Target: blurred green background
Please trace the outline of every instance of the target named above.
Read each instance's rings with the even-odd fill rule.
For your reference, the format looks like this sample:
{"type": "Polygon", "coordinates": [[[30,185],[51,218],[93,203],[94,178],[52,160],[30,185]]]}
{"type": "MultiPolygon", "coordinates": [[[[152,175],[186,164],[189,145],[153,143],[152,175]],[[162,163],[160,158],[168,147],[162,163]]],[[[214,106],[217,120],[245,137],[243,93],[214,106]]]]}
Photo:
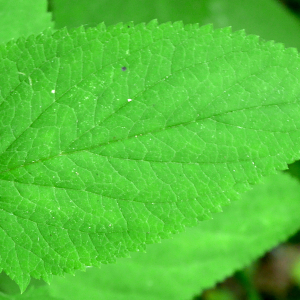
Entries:
{"type": "MultiPolygon", "coordinates": [[[[104,22],[108,25],[113,25],[120,22],[134,21],[135,23],[148,22],[153,19],[157,19],[159,23],[182,20],[185,24],[192,23],[198,23],[201,25],[212,23],[216,28],[232,26],[233,30],[245,29],[248,34],[256,34],[267,40],[273,40],[284,43],[288,47],[300,47],[300,42],[299,31],[300,27],[299,20],[296,13],[290,10],[288,6],[276,0],[188,0],[184,1],[176,0],[129,0],[125,1],[111,0],[63,0],[51,0],[49,3],[49,8],[53,13],[56,28],[60,28],[66,26],[70,28],[82,25],[89,26],[94,26],[100,22],[104,22]]],[[[291,3],[291,8],[296,6],[291,3]]],[[[294,0],[293,3],[300,2],[294,0]]]]}

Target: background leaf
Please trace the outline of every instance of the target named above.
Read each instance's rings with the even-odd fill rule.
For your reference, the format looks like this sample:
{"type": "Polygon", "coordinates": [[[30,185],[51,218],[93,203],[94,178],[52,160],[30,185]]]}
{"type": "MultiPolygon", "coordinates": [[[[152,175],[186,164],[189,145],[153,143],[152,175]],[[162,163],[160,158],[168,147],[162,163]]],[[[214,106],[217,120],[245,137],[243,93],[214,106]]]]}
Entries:
{"type": "Polygon", "coordinates": [[[220,28],[228,26],[232,26],[233,30],[245,29],[248,34],[255,34],[267,40],[273,40],[284,43],[288,47],[296,47],[300,50],[300,36],[299,38],[300,24],[299,19],[282,4],[281,1],[275,0],[248,0],[244,1],[234,0],[206,0],[208,11],[205,21],[205,23],[212,23],[216,28],[220,28]]]}
{"type": "Polygon", "coordinates": [[[18,299],[27,300],[63,300],[63,298],[59,297],[55,297],[50,294],[49,287],[44,285],[45,286],[41,286],[37,287],[32,285],[24,294],[9,294],[1,293],[0,291],[0,300],[20,300],[18,299]]]}
{"type": "Polygon", "coordinates": [[[61,1],[52,0],[52,9],[55,20],[55,24],[56,28],[61,28],[65,26],[69,28],[77,27],[82,25],[89,26],[95,26],[102,22],[108,25],[114,25],[121,22],[129,22],[133,21],[137,24],[143,22],[149,22],[154,19],[158,19],[159,23],[180,21],[181,20],[185,23],[198,23],[209,14],[207,5],[207,1],[186,0],[183,6],[182,1],[176,0],[156,0],[152,1],[148,0],[136,1],[137,0],[122,1],[114,0],[110,1],[98,0],[89,0],[85,1],[81,0],[75,2],[67,0],[61,1]]]}
{"type": "Polygon", "coordinates": [[[86,32],[82,27],[69,34],[65,29],[52,35],[48,33],[11,43],[1,49],[1,89],[0,112],[1,136],[0,155],[1,225],[1,267],[24,289],[29,281],[29,275],[49,281],[52,275],[82,269],[87,265],[99,266],[101,262],[112,262],[117,257],[128,256],[129,251],[145,250],[145,244],[155,242],[209,217],[261,179],[299,158],[299,57],[294,49],[286,50],[280,45],[262,42],[255,36],[247,36],[242,32],[232,33],[227,29],[213,31],[210,26],[199,28],[193,25],[183,27],[181,23],[158,25],[154,22],[147,25],[122,24],[106,29],[102,25],[86,32]]]}
{"type": "Polygon", "coordinates": [[[50,0],[53,4],[53,12],[55,20],[56,28],[61,28],[65,26],[69,28],[76,27],[83,24],[89,26],[95,26],[99,23],[104,22],[108,25],[112,25],[122,22],[134,21],[135,23],[146,22],[157,19],[159,23],[181,21],[186,24],[193,23],[198,23],[202,25],[211,23],[217,28],[232,26],[233,30],[238,30],[245,29],[248,34],[256,34],[267,40],[273,40],[284,43],[289,47],[293,46],[300,49],[300,39],[299,35],[300,25],[299,20],[280,3],[276,0],[246,0],[242,1],[236,0],[189,0],[184,2],[177,0],[143,0],[139,1],[133,0],[124,1],[114,0],[109,1],[103,0],[76,0],[78,1],[66,0],[62,1],[56,0],[50,0]]]}
{"type": "Polygon", "coordinates": [[[0,42],[7,42],[14,38],[18,38],[21,36],[27,36],[31,34],[37,34],[48,28],[52,28],[54,24],[51,20],[52,15],[47,10],[47,5],[48,5],[46,0],[25,0],[27,1],[19,0],[10,1],[4,0],[0,0],[0,42]]]}

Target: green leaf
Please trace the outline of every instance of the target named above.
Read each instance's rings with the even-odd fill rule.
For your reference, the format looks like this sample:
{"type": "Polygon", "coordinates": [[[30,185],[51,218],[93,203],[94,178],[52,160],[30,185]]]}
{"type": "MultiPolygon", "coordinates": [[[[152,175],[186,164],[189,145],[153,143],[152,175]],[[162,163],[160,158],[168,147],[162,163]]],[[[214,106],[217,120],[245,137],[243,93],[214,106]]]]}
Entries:
{"type": "Polygon", "coordinates": [[[49,287],[47,286],[41,286],[43,287],[34,288],[36,287],[31,287],[23,294],[8,295],[0,292],[0,300],[48,300],[64,300],[63,298],[59,297],[55,297],[50,294],[49,287]]]}
{"type": "Polygon", "coordinates": [[[286,174],[279,174],[265,180],[264,184],[258,185],[251,191],[243,195],[242,199],[225,208],[223,213],[214,215],[214,219],[203,222],[196,227],[187,229],[187,232],[177,235],[171,240],[164,240],[162,244],[148,245],[147,254],[137,253],[132,254],[132,258],[119,260],[116,265],[105,265],[100,269],[88,268],[85,273],[77,273],[75,277],[70,275],[65,278],[55,277],[50,286],[51,294],[60,296],[67,300],[73,300],[86,298],[91,299],[119,300],[124,299],[141,300],[146,299],[153,300],[170,299],[175,300],[190,299],[230,275],[235,271],[244,267],[280,242],[286,239],[300,228],[299,212],[300,208],[300,183],[286,174]]]}
{"type": "Polygon", "coordinates": [[[10,1],[4,0],[0,0],[0,42],[8,42],[10,39],[17,38],[24,35],[27,36],[31,34],[37,34],[48,28],[53,28],[53,23],[51,20],[51,13],[47,12],[47,0],[25,0],[27,1],[19,0],[10,1]]]}
{"type": "Polygon", "coordinates": [[[103,25],[87,30],[80,28],[70,33],[64,30],[19,40],[0,48],[0,79],[1,87],[0,110],[0,170],[1,268],[25,290],[31,276],[49,281],[53,275],[114,261],[116,257],[127,257],[130,251],[145,250],[145,244],[155,242],[205,219],[255,184],[264,176],[286,168],[288,164],[300,158],[299,119],[299,58],[295,49],[284,49],[282,45],[262,42],[255,36],[247,36],[242,32],[231,33],[230,29],[214,30],[209,26],[200,28],[196,25],[184,26],[180,23],[158,25],[153,21],[147,25],[120,24],[106,29],[103,25]]]}
{"type": "Polygon", "coordinates": [[[55,297],[50,294],[49,286],[45,282],[40,280],[32,279],[26,291],[22,294],[20,294],[20,290],[18,285],[12,280],[3,272],[0,275],[0,300],[16,300],[20,299],[37,300],[56,300],[63,299],[60,297],[55,297]]]}

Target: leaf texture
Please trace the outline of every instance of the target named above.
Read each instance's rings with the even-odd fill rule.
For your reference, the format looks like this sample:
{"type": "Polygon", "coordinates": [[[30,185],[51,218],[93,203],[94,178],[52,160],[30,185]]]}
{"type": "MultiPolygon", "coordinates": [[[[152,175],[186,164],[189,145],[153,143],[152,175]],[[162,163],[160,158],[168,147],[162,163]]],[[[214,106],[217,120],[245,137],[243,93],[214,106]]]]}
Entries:
{"type": "Polygon", "coordinates": [[[261,184],[255,186],[253,190],[243,194],[242,199],[224,208],[224,212],[215,214],[212,220],[201,222],[197,227],[187,228],[187,232],[176,235],[173,239],[165,240],[160,244],[155,244],[147,246],[147,254],[141,253],[133,253],[131,259],[120,259],[116,265],[104,265],[101,269],[93,268],[87,268],[86,272],[77,272],[75,276],[68,275],[64,278],[55,277],[49,288],[52,295],[62,297],[66,300],[80,300],[84,298],[95,299],[99,298],[108,300],[121,299],[141,300],[146,299],[153,300],[170,299],[174,300],[191,299],[237,271],[243,268],[284,240],[299,230],[300,226],[299,212],[300,208],[300,183],[286,174],[281,173],[268,178],[261,184]]]}
{"type": "Polygon", "coordinates": [[[128,256],[129,251],[144,250],[146,243],[153,243],[209,217],[211,212],[216,212],[265,176],[283,168],[300,157],[299,120],[299,59],[296,51],[271,42],[265,43],[255,36],[246,36],[243,31],[233,33],[228,29],[214,30],[209,26],[188,25],[151,22],[147,25],[120,24],[106,29],[104,25],[86,30],[80,28],[70,32],[62,30],[12,42],[0,48],[0,79],[1,87],[0,110],[0,169],[1,267],[25,289],[31,275],[49,281],[52,274],[58,274],[114,261],[115,257],[128,256]]]}

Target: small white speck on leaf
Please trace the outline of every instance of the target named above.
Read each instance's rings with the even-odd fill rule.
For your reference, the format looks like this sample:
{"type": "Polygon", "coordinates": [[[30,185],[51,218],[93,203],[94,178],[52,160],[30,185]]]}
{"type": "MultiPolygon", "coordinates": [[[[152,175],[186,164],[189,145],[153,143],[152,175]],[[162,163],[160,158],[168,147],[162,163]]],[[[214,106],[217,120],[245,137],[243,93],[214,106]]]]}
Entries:
{"type": "Polygon", "coordinates": [[[54,94],[55,94],[56,91],[55,90],[51,90],[51,93],[54,94]]]}
{"type": "Polygon", "coordinates": [[[131,102],[132,100],[133,99],[128,99],[128,102],[131,102]]]}

